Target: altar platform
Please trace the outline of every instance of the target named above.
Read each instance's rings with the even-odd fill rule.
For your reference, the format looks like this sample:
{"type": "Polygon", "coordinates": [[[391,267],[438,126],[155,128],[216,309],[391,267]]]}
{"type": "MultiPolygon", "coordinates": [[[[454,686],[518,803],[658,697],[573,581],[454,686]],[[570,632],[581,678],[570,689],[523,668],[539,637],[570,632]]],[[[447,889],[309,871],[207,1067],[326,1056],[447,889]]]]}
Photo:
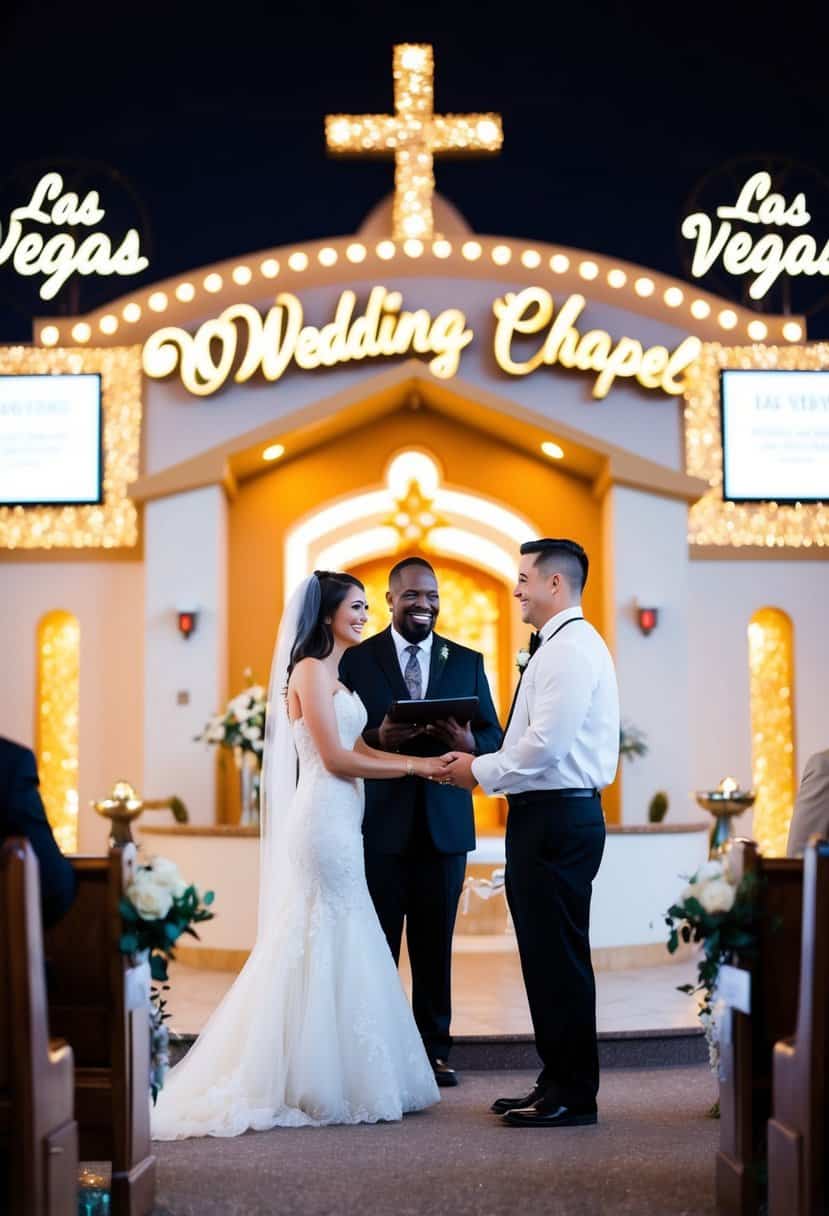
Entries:
{"type": "MultiPolygon", "coordinates": [[[[707,1048],[696,1016],[697,1000],[677,991],[679,985],[695,981],[695,960],[687,958],[677,963],[635,969],[597,971],[597,1006],[602,1066],[638,1067],[698,1063],[707,1059],[707,1048]]],[[[462,1068],[511,1068],[536,1066],[531,1027],[517,954],[497,940],[480,937],[473,939],[459,935],[455,940],[453,971],[453,1032],[456,1042],[452,1061],[462,1068]]],[[[176,962],[170,969],[171,987],[168,999],[171,1032],[181,1038],[172,1058],[176,1059],[188,1047],[235,978],[235,972],[211,970],[176,962]]],[[[401,978],[410,995],[410,973],[405,951],[401,963],[401,978]]]]}

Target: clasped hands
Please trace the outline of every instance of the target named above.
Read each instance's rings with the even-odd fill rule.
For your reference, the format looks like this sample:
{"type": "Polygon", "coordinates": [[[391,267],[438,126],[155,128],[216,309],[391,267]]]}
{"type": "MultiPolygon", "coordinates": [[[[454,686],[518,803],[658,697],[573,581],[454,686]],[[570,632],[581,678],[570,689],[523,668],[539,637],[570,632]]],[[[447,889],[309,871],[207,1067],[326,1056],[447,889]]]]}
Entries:
{"type": "Polygon", "coordinates": [[[386,717],[378,730],[381,749],[405,752],[407,743],[417,736],[424,734],[450,749],[440,757],[417,759],[418,776],[447,785],[472,790],[477,784],[471,769],[475,748],[475,741],[470,724],[462,724],[451,718],[422,727],[393,722],[386,717]]]}
{"type": "Polygon", "coordinates": [[[472,771],[472,766],[474,755],[464,752],[450,752],[432,761],[437,766],[434,773],[427,774],[430,780],[435,780],[441,783],[463,789],[472,790],[477,786],[477,781],[472,771]]]}

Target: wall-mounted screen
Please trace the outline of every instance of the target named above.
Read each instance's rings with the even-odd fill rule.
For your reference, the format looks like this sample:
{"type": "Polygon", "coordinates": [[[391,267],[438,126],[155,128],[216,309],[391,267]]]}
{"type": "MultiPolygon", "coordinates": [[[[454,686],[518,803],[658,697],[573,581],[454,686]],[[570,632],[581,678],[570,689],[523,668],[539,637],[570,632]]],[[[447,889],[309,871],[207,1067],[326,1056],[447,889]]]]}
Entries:
{"type": "Polygon", "coordinates": [[[0,505],[20,505],[24,506],[96,504],[102,502],[102,417],[101,378],[99,374],[0,375],[0,505]]]}
{"type": "Polygon", "coordinates": [[[747,502],[807,503],[829,501],[829,371],[726,369],[720,374],[720,396],[723,456],[723,498],[728,501],[747,502]]]}

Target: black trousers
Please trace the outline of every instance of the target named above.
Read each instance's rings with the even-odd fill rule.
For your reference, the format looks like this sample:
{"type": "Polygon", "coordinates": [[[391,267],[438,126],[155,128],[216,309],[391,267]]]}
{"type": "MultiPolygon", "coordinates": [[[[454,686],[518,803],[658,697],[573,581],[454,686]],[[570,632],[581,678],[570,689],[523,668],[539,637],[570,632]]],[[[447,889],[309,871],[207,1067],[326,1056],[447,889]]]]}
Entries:
{"type": "Polygon", "coordinates": [[[605,826],[599,797],[544,797],[539,791],[525,801],[521,796],[511,799],[506,832],[506,893],[513,920],[537,1047],[543,1066],[538,1082],[553,1089],[568,1106],[594,1103],[599,1085],[594,978],[589,945],[589,919],[592,883],[599,867],[605,843],[605,826]]]}
{"type": "Polygon", "coordinates": [[[444,854],[435,849],[428,827],[424,805],[419,804],[414,817],[412,833],[404,853],[382,853],[365,846],[366,877],[373,903],[396,963],[399,959],[404,921],[412,976],[412,1002],[414,1017],[430,1059],[447,1059],[451,1046],[451,953],[455,920],[466,868],[466,854],[444,854]]]}

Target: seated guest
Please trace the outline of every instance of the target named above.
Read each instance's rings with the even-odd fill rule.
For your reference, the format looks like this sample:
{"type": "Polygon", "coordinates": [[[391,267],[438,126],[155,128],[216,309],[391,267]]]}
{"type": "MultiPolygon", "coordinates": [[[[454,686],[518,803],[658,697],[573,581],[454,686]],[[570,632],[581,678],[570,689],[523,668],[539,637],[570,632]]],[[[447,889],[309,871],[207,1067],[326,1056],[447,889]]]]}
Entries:
{"type": "Polygon", "coordinates": [[[829,749],[813,754],[807,761],[795,803],[787,845],[787,856],[792,857],[802,856],[811,835],[818,833],[824,837],[829,836],[829,749]]]}
{"type": "Polygon", "coordinates": [[[25,837],[31,845],[39,863],[39,877],[43,925],[47,928],[57,922],[69,908],[75,896],[75,878],[71,864],[61,853],[48,822],[38,788],[39,784],[35,756],[31,750],[0,736],[0,841],[16,836],[25,837]]]}

